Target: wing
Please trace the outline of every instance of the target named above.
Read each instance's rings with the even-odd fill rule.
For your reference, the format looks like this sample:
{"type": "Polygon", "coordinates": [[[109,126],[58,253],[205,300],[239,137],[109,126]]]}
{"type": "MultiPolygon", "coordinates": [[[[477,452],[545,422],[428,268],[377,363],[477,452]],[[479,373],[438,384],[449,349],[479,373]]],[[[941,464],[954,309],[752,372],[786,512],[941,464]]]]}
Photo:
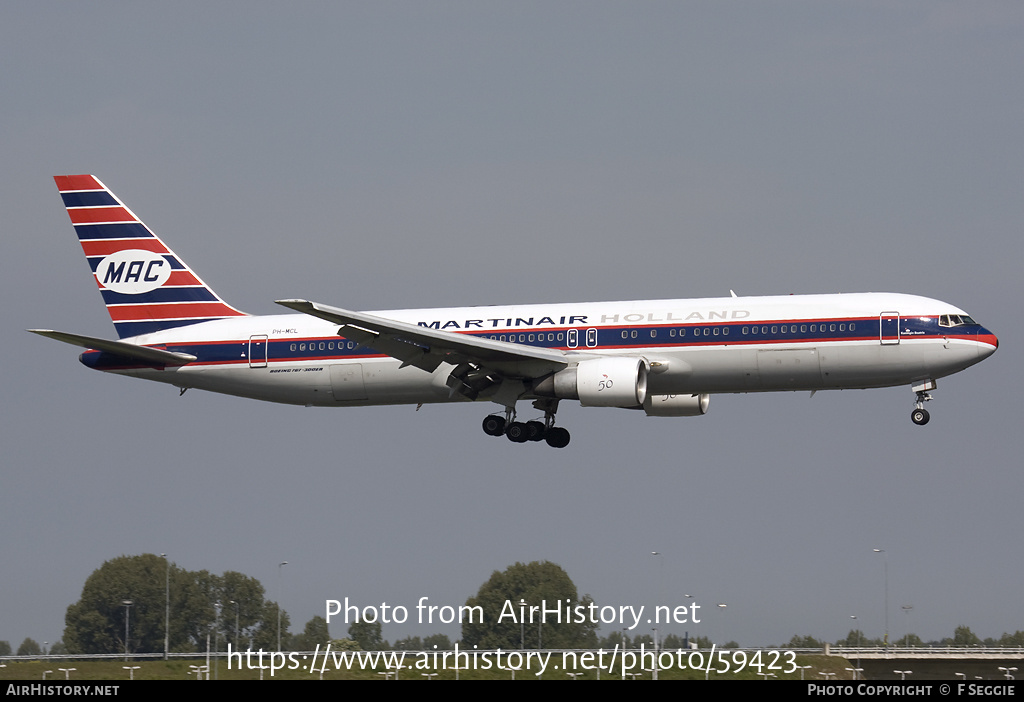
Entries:
{"type": "Polygon", "coordinates": [[[533,347],[442,331],[303,300],[277,300],[277,304],[341,325],[339,335],[402,361],[403,367],[411,365],[432,373],[443,361],[455,365],[472,364],[509,378],[527,379],[543,377],[566,367],[571,363],[566,354],[556,350],[533,347]]]}

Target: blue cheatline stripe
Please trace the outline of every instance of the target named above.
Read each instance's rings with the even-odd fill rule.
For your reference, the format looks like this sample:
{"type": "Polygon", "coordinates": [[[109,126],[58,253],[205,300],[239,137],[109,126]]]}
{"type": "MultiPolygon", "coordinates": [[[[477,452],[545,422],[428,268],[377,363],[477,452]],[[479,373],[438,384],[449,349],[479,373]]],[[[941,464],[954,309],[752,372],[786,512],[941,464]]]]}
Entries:
{"type": "Polygon", "coordinates": [[[210,291],[206,288],[200,287],[169,287],[165,286],[146,293],[136,294],[124,294],[105,289],[100,290],[105,304],[143,304],[169,302],[209,301],[216,302],[220,300],[210,291]]]}
{"type": "Polygon", "coordinates": [[[81,224],[73,225],[80,240],[85,240],[115,238],[154,238],[153,234],[143,225],[137,222],[129,222],[125,223],[103,224],[81,224]]]}
{"type": "MultiPolygon", "coordinates": [[[[817,330],[813,333],[772,333],[744,336],[741,331],[744,326],[753,327],[753,323],[706,324],[686,326],[686,336],[669,338],[664,327],[627,327],[599,328],[599,345],[593,349],[627,349],[631,346],[653,349],[661,347],[667,350],[716,345],[766,347],[779,343],[802,344],[809,348],[846,342],[878,340],[878,321],[875,317],[852,320],[856,325],[854,332],[849,330],[850,319],[804,321],[799,324],[824,326],[846,324],[846,331],[817,330]],[[730,336],[696,336],[693,330],[729,326],[730,336]],[[621,339],[622,330],[647,332],[647,338],[621,339]],[[651,329],[658,329],[658,337],[652,339],[648,336],[651,329]]],[[[354,348],[347,347],[350,341],[338,336],[271,339],[267,342],[268,362],[301,362],[343,360],[387,355],[353,342],[354,348]],[[334,349],[320,349],[320,343],[329,344],[333,342],[334,349]]],[[[168,350],[189,353],[198,357],[200,363],[246,363],[249,339],[245,338],[205,343],[173,343],[167,345],[168,350]]],[[[936,318],[904,318],[900,328],[919,333],[912,336],[904,336],[904,340],[933,339],[946,333],[939,329],[936,318]]],[[[566,349],[565,338],[566,327],[545,329],[544,339],[522,345],[566,349]],[[548,332],[563,335],[563,340],[548,341],[546,336],[548,332]]],[[[134,335],[172,326],[185,326],[209,319],[151,323],[157,328],[134,331],[146,327],[147,322],[119,322],[117,327],[132,326],[134,335]]],[[[504,334],[507,338],[530,332],[493,331],[467,333],[471,337],[492,338],[504,334]]],[[[780,323],[758,322],[757,326],[780,327],[780,323]]],[[[588,350],[582,344],[577,350],[588,350]]],[[[787,328],[795,323],[787,321],[787,328]]]]}
{"type": "Polygon", "coordinates": [[[92,192],[77,192],[61,193],[65,207],[114,206],[120,205],[110,193],[103,191],[94,191],[92,192]]]}

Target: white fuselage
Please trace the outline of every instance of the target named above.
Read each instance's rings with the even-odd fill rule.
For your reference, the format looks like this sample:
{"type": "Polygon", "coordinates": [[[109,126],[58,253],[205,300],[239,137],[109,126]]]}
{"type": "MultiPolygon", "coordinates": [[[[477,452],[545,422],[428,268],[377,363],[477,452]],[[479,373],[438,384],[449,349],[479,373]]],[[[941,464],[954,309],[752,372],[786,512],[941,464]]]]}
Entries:
{"type": "MultiPolygon", "coordinates": [[[[748,297],[448,308],[372,312],[375,316],[447,332],[563,351],[571,362],[595,356],[639,356],[649,363],[648,394],[665,395],[884,387],[933,380],[963,370],[990,355],[998,344],[993,334],[976,324],[939,325],[944,315],[967,316],[962,310],[936,300],[904,294],[867,293],[794,296],[748,297]]],[[[443,364],[431,373],[339,337],[339,325],[303,314],[226,318],[143,335],[125,341],[197,356],[195,363],[163,369],[123,363],[92,350],[83,354],[83,363],[99,369],[194,388],[282,403],[328,406],[428,403],[466,400],[445,385],[452,366],[443,364]]]]}

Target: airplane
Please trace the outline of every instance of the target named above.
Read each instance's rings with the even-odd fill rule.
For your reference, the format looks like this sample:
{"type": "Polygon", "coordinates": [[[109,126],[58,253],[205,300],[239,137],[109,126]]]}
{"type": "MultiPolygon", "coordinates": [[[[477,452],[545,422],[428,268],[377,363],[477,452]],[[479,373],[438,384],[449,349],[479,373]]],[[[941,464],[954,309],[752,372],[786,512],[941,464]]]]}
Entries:
{"type": "Polygon", "coordinates": [[[298,298],[275,301],[299,314],[251,316],[226,303],[94,175],[67,175],[54,178],[119,338],[112,340],[44,329],[28,331],[86,349],[79,360],[96,370],[172,384],[182,393],[193,388],[268,401],[309,406],[357,406],[489,401],[504,408],[483,418],[483,432],[515,442],[542,441],[557,449],[569,445],[570,433],[554,421],[561,400],[577,401],[583,406],[634,409],[655,417],[688,417],[706,414],[711,394],[868,388],[910,385],[916,399],[911,421],[922,426],[930,419],[924,406],[938,379],[966,369],[995,353],[999,339],[961,309],[937,300],[905,294],[871,293],[727,297],[356,312],[298,298]],[[519,422],[515,406],[528,400],[544,418],[519,422]]]}

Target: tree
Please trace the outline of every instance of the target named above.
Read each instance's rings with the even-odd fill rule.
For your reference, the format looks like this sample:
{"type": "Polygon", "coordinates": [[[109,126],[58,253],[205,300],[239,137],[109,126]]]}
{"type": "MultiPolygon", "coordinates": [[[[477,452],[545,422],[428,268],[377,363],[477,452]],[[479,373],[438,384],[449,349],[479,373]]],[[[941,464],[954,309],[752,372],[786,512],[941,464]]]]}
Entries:
{"type": "Polygon", "coordinates": [[[837,641],[836,645],[842,647],[881,647],[883,644],[881,639],[872,639],[865,636],[861,630],[857,629],[851,629],[845,638],[837,641]]]}
{"type": "Polygon", "coordinates": [[[314,616],[310,621],[306,623],[303,633],[296,635],[293,639],[292,644],[293,650],[300,651],[312,651],[316,650],[317,646],[325,647],[330,640],[327,621],[322,617],[318,616],[314,616]]]}
{"type": "Polygon", "coordinates": [[[370,622],[361,619],[350,624],[348,631],[349,638],[353,640],[365,651],[383,650],[386,646],[386,642],[382,638],[382,628],[379,621],[370,622]]]}
{"type": "MultiPolygon", "coordinates": [[[[65,619],[64,643],[69,653],[120,653],[125,651],[125,627],[127,615],[128,633],[127,651],[152,653],[164,651],[168,586],[170,598],[170,627],[167,633],[171,650],[177,652],[205,651],[208,634],[212,645],[224,651],[229,641],[238,649],[249,647],[276,650],[276,605],[269,611],[262,586],[257,580],[231,570],[221,576],[205,571],[189,572],[152,553],[138,556],[122,556],[106,562],[86,579],[80,600],[68,607],[65,619]],[[215,605],[219,602],[222,606],[219,621],[215,605]],[[268,614],[273,623],[268,634],[268,614]],[[236,611],[238,631],[236,636],[236,611]]],[[[282,612],[283,631],[287,631],[287,614],[282,612]]]]}
{"type": "Polygon", "coordinates": [[[675,634],[669,634],[663,638],[661,647],[665,650],[676,650],[689,648],[689,641],[675,634]]]}
{"type": "Polygon", "coordinates": [[[256,579],[234,571],[226,571],[219,579],[217,586],[217,594],[223,606],[221,621],[222,641],[230,641],[235,649],[244,649],[250,645],[252,635],[261,624],[265,598],[264,587],[256,579]],[[237,616],[237,636],[236,633],[236,614],[237,616]]]}
{"type": "Polygon", "coordinates": [[[588,606],[593,603],[589,595],[579,598],[575,586],[565,571],[558,565],[545,561],[526,564],[516,563],[502,572],[494,571],[489,580],[481,586],[476,596],[468,598],[466,607],[479,608],[475,617],[464,616],[462,627],[462,645],[467,648],[476,645],[482,648],[519,648],[522,635],[526,648],[591,648],[597,645],[597,623],[591,622],[588,606]],[[584,622],[577,622],[576,607],[582,607],[584,622]],[[545,608],[550,612],[543,618],[539,609],[531,613],[530,607],[545,608]],[[519,607],[520,600],[525,600],[527,607],[519,607]],[[554,614],[550,610],[560,610],[561,616],[554,614]]]}
{"type": "Polygon", "coordinates": [[[971,646],[980,644],[981,642],[980,638],[972,632],[970,628],[964,625],[956,627],[952,644],[954,646],[971,646]]]}
{"type": "Polygon", "coordinates": [[[654,640],[651,634],[640,634],[633,638],[632,644],[634,649],[639,649],[642,645],[645,650],[652,650],[654,646],[654,640]]]}
{"type": "Polygon", "coordinates": [[[396,640],[394,647],[396,650],[415,651],[419,651],[424,650],[423,642],[419,636],[409,636],[396,640]]]}
{"type": "Polygon", "coordinates": [[[629,636],[618,630],[612,630],[607,636],[600,639],[599,646],[606,649],[614,649],[617,644],[623,650],[631,648],[631,641],[629,636]]]}
{"type": "Polygon", "coordinates": [[[695,646],[699,649],[708,649],[712,648],[713,644],[709,637],[703,636],[698,636],[691,640],[695,646]]]}
{"type": "MultiPolygon", "coordinates": [[[[119,653],[125,651],[125,621],[128,616],[129,633],[128,652],[154,652],[163,651],[166,560],[151,553],[140,556],[122,556],[106,562],[87,578],[80,601],[68,607],[65,619],[64,641],[70,653],[119,653]],[[132,602],[130,606],[123,605],[126,600],[132,602]]],[[[175,584],[174,592],[181,594],[184,588],[183,570],[172,568],[172,578],[175,584]]],[[[174,608],[175,613],[185,614],[183,603],[179,600],[174,608]]],[[[174,637],[172,632],[172,640],[180,643],[181,636],[174,637]]]]}
{"type": "Polygon", "coordinates": [[[824,644],[810,635],[801,636],[797,635],[794,635],[785,647],[788,648],[797,648],[810,649],[823,648],[824,644]]]}
{"type": "Polygon", "coordinates": [[[42,652],[40,645],[33,639],[26,637],[17,650],[17,655],[22,656],[27,656],[40,655],[42,652]]]}
{"type": "MultiPolygon", "coordinates": [[[[1024,646],[1024,631],[1017,630],[1014,634],[1005,633],[1005,631],[998,641],[999,645],[1005,647],[1019,647],[1024,646]]],[[[1,646],[3,642],[0,642],[1,646]]]]}
{"type": "Polygon", "coordinates": [[[253,650],[262,649],[266,651],[276,651],[278,638],[278,616],[280,615],[281,650],[291,650],[288,631],[290,626],[290,618],[286,610],[279,610],[278,603],[268,600],[263,602],[258,623],[251,631],[251,646],[253,650]]]}
{"type": "Polygon", "coordinates": [[[438,633],[426,637],[423,641],[423,646],[424,650],[432,651],[436,648],[438,650],[452,650],[453,646],[451,641],[447,635],[438,633]]]}
{"type": "Polygon", "coordinates": [[[922,640],[917,634],[909,633],[898,639],[898,644],[907,647],[921,647],[924,645],[922,640]]]}
{"type": "Polygon", "coordinates": [[[11,645],[8,641],[4,640],[0,640],[0,656],[8,656],[12,654],[12,650],[11,645]]]}

